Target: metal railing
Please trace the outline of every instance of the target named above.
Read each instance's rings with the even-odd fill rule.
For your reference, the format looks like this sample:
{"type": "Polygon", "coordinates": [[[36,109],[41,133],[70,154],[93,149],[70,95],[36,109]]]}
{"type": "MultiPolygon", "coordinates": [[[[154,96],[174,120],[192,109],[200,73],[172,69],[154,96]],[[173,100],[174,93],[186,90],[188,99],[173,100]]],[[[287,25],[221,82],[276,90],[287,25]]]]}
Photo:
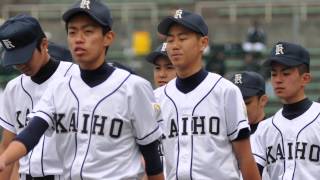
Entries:
{"type": "Polygon", "coordinates": [[[223,14],[228,16],[230,21],[233,22],[237,21],[238,18],[243,15],[255,15],[259,14],[264,16],[266,22],[270,22],[275,15],[284,14],[295,16],[298,16],[300,20],[305,21],[307,20],[309,14],[313,14],[315,13],[320,14],[320,1],[305,1],[299,0],[301,1],[267,1],[263,2],[259,1],[217,1],[219,2],[213,1],[200,1],[195,4],[195,11],[202,14],[205,9],[217,10],[222,9],[225,13],[223,14]],[[249,13],[255,10],[255,13],[249,13]]]}
{"type": "MultiPolygon", "coordinates": [[[[1,11],[2,13],[2,19],[6,19],[13,15],[20,13],[27,13],[37,18],[41,17],[41,14],[50,13],[56,14],[55,18],[61,18],[61,16],[67,9],[71,5],[67,4],[8,4],[3,6],[1,11]]],[[[114,16],[121,19],[121,22],[125,23],[129,21],[129,19],[135,15],[134,12],[142,11],[146,12],[145,17],[151,20],[149,21],[154,24],[158,22],[159,13],[158,8],[156,3],[148,2],[141,3],[137,2],[132,2],[130,3],[108,3],[109,8],[112,10],[114,16]]]]}

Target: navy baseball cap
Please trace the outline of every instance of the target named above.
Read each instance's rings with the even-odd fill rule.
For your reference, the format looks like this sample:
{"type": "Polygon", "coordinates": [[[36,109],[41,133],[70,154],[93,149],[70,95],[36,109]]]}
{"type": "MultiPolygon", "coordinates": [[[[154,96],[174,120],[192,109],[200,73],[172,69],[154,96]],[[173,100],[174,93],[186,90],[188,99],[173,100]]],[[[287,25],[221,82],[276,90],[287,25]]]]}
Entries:
{"type": "Polygon", "coordinates": [[[269,66],[273,63],[271,62],[276,62],[290,67],[294,67],[302,64],[306,64],[308,67],[310,63],[310,56],[308,51],[303,47],[299,45],[291,43],[285,42],[278,42],[272,49],[272,50],[268,58],[264,63],[265,66],[269,66]]]}
{"type": "Polygon", "coordinates": [[[3,60],[3,65],[5,66],[21,64],[27,63],[31,58],[34,51],[36,47],[38,40],[46,36],[42,29],[39,23],[35,18],[24,14],[20,14],[11,18],[6,21],[0,27],[0,40],[2,45],[5,50],[3,60]]]}
{"type": "Polygon", "coordinates": [[[156,59],[161,56],[163,56],[167,58],[168,58],[167,52],[166,51],[166,47],[167,43],[163,43],[159,46],[152,52],[146,57],[146,60],[151,63],[154,64],[156,59]]]}
{"type": "Polygon", "coordinates": [[[49,42],[48,47],[48,52],[50,56],[57,60],[65,61],[69,61],[70,63],[72,60],[72,56],[68,48],[67,47],[53,42],[49,42]]]}
{"type": "Polygon", "coordinates": [[[171,26],[175,23],[176,23],[185,27],[203,36],[207,36],[208,34],[208,27],[203,18],[203,17],[198,14],[194,13],[191,12],[186,10],[178,9],[176,11],[174,16],[169,16],[162,20],[158,26],[158,32],[165,35],[168,35],[169,30],[171,26]]]}
{"type": "Polygon", "coordinates": [[[265,82],[263,76],[255,72],[251,71],[244,71],[242,72],[236,73],[232,75],[231,80],[234,84],[238,86],[241,91],[243,98],[244,99],[251,98],[249,97],[265,94],[265,82]]]}
{"type": "Polygon", "coordinates": [[[79,0],[70,8],[63,14],[63,19],[66,23],[67,22],[71,19],[70,18],[79,13],[85,13],[98,23],[104,27],[108,27],[111,28],[112,26],[112,19],[111,14],[109,9],[104,3],[99,0],[79,0]]]}

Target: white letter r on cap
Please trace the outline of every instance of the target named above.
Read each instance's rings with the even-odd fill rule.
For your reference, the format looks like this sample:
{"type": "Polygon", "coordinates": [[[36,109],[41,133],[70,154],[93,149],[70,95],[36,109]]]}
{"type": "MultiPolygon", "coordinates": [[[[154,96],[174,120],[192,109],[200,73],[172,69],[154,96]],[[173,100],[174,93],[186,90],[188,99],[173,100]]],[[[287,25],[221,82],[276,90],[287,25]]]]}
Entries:
{"type": "Polygon", "coordinates": [[[85,9],[90,9],[90,0],[82,0],[80,6],[80,8],[85,9]]]}
{"type": "Polygon", "coordinates": [[[2,40],[3,43],[6,48],[9,49],[15,48],[15,47],[9,39],[6,39],[2,40]]]}
{"type": "Polygon", "coordinates": [[[174,17],[174,18],[179,19],[183,18],[182,17],[182,14],[183,10],[181,9],[177,9],[179,10],[176,10],[174,17]]]}
{"type": "Polygon", "coordinates": [[[285,54],[284,53],[283,49],[284,51],[284,49],[282,44],[277,44],[276,46],[276,50],[275,55],[285,54]]]}

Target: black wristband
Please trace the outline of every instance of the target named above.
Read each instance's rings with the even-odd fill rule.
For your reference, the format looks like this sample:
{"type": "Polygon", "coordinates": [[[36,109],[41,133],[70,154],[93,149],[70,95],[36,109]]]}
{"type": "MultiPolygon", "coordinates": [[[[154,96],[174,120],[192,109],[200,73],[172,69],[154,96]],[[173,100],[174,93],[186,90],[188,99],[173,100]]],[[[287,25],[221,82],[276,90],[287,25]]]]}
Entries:
{"type": "Polygon", "coordinates": [[[21,142],[26,147],[27,151],[28,152],[32,150],[37,144],[39,141],[41,137],[48,128],[49,126],[47,122],[43,119],[39,117],[36,116],[32,118],[29,123],[22,132],[17,135],[14,140],[21,142]]]}
{"type": "Polygon", "coordinates": [[[148,176],[152,175],[156,175],[162,173],[163,171],[163,165],[161,162],[159,151],[159,146],[160,142],[157,140],[147,145],[139,145],[140,150],[144,158],[145,162],[145,164],[146,172],[148,176]]]}

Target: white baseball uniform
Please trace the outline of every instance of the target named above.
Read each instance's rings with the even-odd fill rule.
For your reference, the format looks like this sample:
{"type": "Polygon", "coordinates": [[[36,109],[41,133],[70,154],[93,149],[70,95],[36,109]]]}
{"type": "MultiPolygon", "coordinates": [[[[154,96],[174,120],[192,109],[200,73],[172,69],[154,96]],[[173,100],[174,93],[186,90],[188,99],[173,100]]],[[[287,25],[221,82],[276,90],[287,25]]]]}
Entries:
{"type": "MultiPolygon", "coordinates": [[[[161,108],[159,102],[160,101],[159,99],[161,95],[162,89],[160,88],[158,88],[153,91],[155,96],[156,102],[157,103],[153,104],[156,115],[156,119],[163,133],[164,129],[164,121],[161,112],[161,108]]],[[[164,154],[164,151],[162,141],[160,141],[159,149],[161,161],[163,166],[163,171],[165,178],[166,176],[165,159],[163,152],[164,154]]],[[[162,139],[164,136],[163,134],[162,139]]]]}
{"type": "Polygon", "coordinates": [[[54,85],[54,87],[47,90],[40,102],[35,109],[35,115],[45,119],[49,125],[49,129],[55,129],[59,143],[58,150],[59,155],[63,157],[65,174],[65,179],[80,180],[93,180],[101,179],[105,180],[126,179],[130,180],[143,178],[144,170],[141,160],[141,154],[137,144],[144,145],[149,144],[160,138],[162,133],[155,119],[155,112],[152,106],[155,102],[151,84],[145,80],[124,70],[119,69],[115,69],[113,73],[102,83],[94,87],[90,87],[81,79],[80,75],[73,75],[67,81],[63,80],[54,85]]]}
{"type": "Polygon", "coordinates": [[[193,90],[185,94],[179,91],[176,86],[176,79],[171,80],[167,85],[160,87],[161,93],[158,98],[160,103],[162,115],[164,120],[164,133],[165,137],[162,141],[164,146],[164,154],[166,162],[166,169],[167,179],[191,179],[212,180],[213,178],[219,180],[228,180],[239,179],[239,170],[237,161],[232,149],[232,145],[231,141],[236,139],[240,130],[245,128],[249,128],[249,126],[245,111],[245,107],[240,90],[231,82],[218,75],[210,72],[205,79],[193,90]]]}
{"type": "Polygon", "coordinates": [[[3,90],[4,89],[0,88],[0,101],[2,101],[3,95],[3,90]]]}
{"type": "MultiPolygon", "coordinates": [[[[270,180],[270,178],[266,168],[265,168],[262,173],[262,180],[270,180]]],[[[250,141],[251,149],[255,148],[252,146],[254,146],[253,143],[254,139],[256,135],[256,131],[257,132],[256,130],[254,133],[250,135],[250,141]]],[[[260,122],[258,127],[259,127],[261,122],[260,122]]]]}
{"type": "MultiPolygon", "coordinates": [[[[31,77],[23,74],[9,81],[4,91],[3,97],[0,108],[0,125],[5,129],[15,134],[20,133],[24,129],[28,122],[27,116],[32,110],[39,100],[48,86],[48,84],[63,76],[68,76],[73,73],[73,70],[76,65],[68,62],[63,62],[61,61],[57,69],[45,82],[38,84],[31,80],[31,77]]],[[[51,137],[42,136],[37,146],[19,161],[20,168],[19,169],[19,173],[24,174],[29,174],[34,177],[42,177],[48,175],[61,175],[63,170],[62,169],[61,161],[58,157],[56,151],[56,143],[55,134],[51,137]]]]}
{"type": "Polygon", "coordinates": [[[252,143],[252,149],[256,162],[267,169],[270,179],[275,180],[314,180],[319,179],[320,169],[320,103],[313,102],[312,106],[303,114],[291,120],[287,119],[282,116],[282,108],[272,117],[260,123],[252,143]]]}

